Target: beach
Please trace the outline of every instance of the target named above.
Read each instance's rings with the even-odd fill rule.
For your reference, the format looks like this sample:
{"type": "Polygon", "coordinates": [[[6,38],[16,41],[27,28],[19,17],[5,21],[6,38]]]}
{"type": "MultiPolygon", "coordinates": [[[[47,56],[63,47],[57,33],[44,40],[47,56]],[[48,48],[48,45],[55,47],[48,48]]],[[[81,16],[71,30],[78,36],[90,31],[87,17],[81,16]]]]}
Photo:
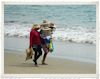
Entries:
{"type": "MultiPolygon", "coordinates": [[[[5,4],[4,7],[4,54],[4,73],[7,74],[96,74],[96,27],[96,5],[11,5],[5,4]],[[35,67],[33,61],[31,60],[25,62],[26,52],[25,52],[28,47],[29,49],[29,42],[30,32],[32,28],[33,24],[39,24],[43,23],[43,20],[47,20],[48,22],[53,23],[56,28],[52,35],[54,49],[52,53],[48,53],[46,63],[47,61],[48,65],[41,65],[41,63],[42,57],[41,56],[38,61],[39,67],[35,67]]],[[[42,49],[42,56],[43,56],[44,51],[42,49]]]]}
{"type": "Polygon", "coordinates": [[[29,61],[25,62],[25,54],[17,54],[18,51],[13,51],[5,50],[4,57],[4,73],[7,74],[95,74],[96,72],[96,64],[86,63],[75,61],[70,60],[66,59],[62,59],[58,58],[48,57],[46,61],[48,64],[49,65],[41,65],[41,57],[38,61],[39,67],[35,67],[33,61],[31,60],[27,60],[29,61]]]}
{"type": "MultiPolygon", "coordinates": [[[[96,72],[96,65],[95,58],[94,54],[95,56],[95,51],[94,46],[90,45],[78,44],[69,43],[61,42],[55,42],[55,52],[49,53],[46,61],[49,64],[47,65],[41,65],[41,59],[42,57],[40,57],[38,61],[39,67],[35,67],[33,61],[31,60],[29,60],[25,62],[26,53],[25,52],[25,48],[29,47],[28,46],[29,39],[27,38],[14,38],[16,37],[9,38],[5,37],[5,44],[4,48],[5,46],[4,55],[4,73],[7,74],[95,74],[96,72]],[[87,55],[91,53],[91,55],[87,56],[87,55]],[[87,53],[85,56],[85,52],[87,53]],[[92,56],[93,51],[94,53],[92,56]],[[74,53],[74,54],[71,53],[75,52],[74,53]],[[61,49],[63,50],[58,50],[61,49]],[[76,55],[76,59],[75,57],[76,55]],[[67,46],[64,46],[65,45],[67,46]],[[74,50],[71,50],[72,49],[74,50]]],[[[41,55],[43,56],[43,54],[41,55]]]]}

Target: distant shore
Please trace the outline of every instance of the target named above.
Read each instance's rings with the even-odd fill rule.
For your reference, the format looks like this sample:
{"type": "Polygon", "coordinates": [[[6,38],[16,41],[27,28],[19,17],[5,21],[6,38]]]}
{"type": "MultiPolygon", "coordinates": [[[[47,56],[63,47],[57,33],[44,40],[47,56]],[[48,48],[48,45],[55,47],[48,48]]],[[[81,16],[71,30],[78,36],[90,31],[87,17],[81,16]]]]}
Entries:
{"type": "Polygon", "coordinates": [[[49,65],[41,65],[41,60],[42,56],[38,61],[39,67],[35,67],[33,61],[31,60],[27,60],[29,61],[25,62],[25,54],[17,54],[17,51],[9,51],[5,50],[4,55],[4,73],[7,74],[95,74],[96,72],[96,64],[88,63],[86,63],[75,61],[64,59],[49,57],[48,57],[46,61],[48,64],[49,65]]]}

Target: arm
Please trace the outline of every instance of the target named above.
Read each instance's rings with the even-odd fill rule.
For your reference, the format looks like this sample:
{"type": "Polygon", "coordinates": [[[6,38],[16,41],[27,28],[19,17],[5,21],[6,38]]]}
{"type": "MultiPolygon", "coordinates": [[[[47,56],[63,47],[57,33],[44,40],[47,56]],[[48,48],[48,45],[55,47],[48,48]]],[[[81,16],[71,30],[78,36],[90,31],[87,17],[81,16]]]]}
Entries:
{"type": "Polygon", "coordinates": [[[30,35],[30,44],[29,48],[31,48],[33,43],[33,35],[31,30],[30,35]]]}

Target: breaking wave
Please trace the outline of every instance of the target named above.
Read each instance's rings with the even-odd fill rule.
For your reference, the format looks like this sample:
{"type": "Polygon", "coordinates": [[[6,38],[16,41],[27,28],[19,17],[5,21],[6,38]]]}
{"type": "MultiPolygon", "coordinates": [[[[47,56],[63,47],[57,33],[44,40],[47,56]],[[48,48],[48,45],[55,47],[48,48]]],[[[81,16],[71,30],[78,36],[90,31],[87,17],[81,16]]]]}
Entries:
{"type": "MultiPolygon", "coordinates": [[[[79,27],[66,27],[60,28],[62,27],[58,28],[60,27],[56,28],[56,29],[52,36],[54,40],[57,40],[66,41],[78,43],[84,43],[95,44],[96,42],[96,32],[95,28],[91,27],[93,28],[84,27],[86,28],[81,27],[77,26],[79,27]]],[[[31,27],[28,27],[31,25],[6,25],[4,29],[4,35],[10,37],[24,37],[28,38],[29,36],[29,32],[30,34],[31,27]]]]}

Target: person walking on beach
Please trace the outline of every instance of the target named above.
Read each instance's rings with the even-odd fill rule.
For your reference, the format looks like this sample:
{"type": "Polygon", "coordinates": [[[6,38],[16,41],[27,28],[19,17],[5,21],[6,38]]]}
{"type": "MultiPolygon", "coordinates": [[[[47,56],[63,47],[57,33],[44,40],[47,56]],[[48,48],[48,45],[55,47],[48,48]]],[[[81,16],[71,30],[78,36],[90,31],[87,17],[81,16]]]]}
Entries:
{"type": "Polygon", "coordinates": [[[37,59],[42,55],[41,44],[41,40],[40,33],[36,30],[39,30],[40,26],[36,24],[34,24],[32,30],[31,28],[30,37],[30,47],[29,45],[30,49],[32,47],[35,53],[33,61],[37,67],[37,59]]]}
{"type": "Polygon", "coordinates": [[[44,22],[40,25],[41,27],[41,32],[40,30],[41,38],[41,42],[44,53],[43,57],[42,62],[43,65],[47,65],[47,63],[45,63],[45,59],[46,59],[48,52],[50,52],[50,39],[52,42],[52,35],[51,37],[52,33],[54,24],[52,23],[50,23],[45,20],[42,21],[44,22]]]}

